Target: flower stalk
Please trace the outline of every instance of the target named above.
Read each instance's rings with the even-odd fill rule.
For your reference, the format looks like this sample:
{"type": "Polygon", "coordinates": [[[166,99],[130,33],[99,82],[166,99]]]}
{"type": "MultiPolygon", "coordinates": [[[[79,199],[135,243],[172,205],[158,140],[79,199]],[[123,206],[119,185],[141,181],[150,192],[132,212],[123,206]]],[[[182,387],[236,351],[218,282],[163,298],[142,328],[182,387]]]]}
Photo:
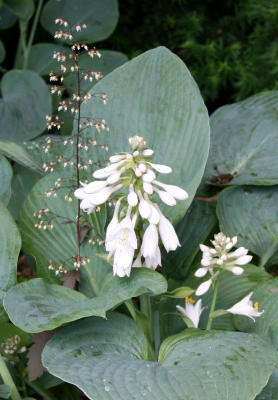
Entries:
{"type": "Polygon", "coordinates": [[[206,330],[210,330],[211,328],[212,323],[213,319],[213,314],[215,310],[217,296],[218,290],[218,283],[219,277],[217,277],[214,282],[213,285],[213,295],[210,309],[207,323],[206,330]]]}
{"type": "Polygon", "coordinates": [[[22,399],[18,391],[11,375],[3,358],[0,353],[0,375],[4,383],[5,384],[9,386],[11,390],[11,396],[12,400],[22,400],[22,399]]]}

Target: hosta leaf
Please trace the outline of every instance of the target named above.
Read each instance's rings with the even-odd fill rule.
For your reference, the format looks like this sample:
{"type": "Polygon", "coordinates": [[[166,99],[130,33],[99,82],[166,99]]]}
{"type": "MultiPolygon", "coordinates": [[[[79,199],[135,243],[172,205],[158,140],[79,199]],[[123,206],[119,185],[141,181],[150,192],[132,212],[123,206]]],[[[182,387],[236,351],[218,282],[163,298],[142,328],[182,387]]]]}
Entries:
{"type": "Polygon", "coordinates": [[[13,160],[19,163],[19,164],[31,169],[39,173],[42,173],[42,168],[40,163],[36,161],[36,159],[32,156],[31,151],[26,151],[23,147],[16,143],[9,141],[4,140],[0,140],[0,153],[1,153],[13,160]]]}
{"type": "Polygon", "coordinates": [[[108,321],[95,318],[83,320],[58,330],[47,344],[43,352],[42,360],[45,367],[53,374],[79,387],[89,399],[108,400],[113,399],[140,400],[144,398],[148,400],[197,400],[243,400],[252,400],[265,385],[274,368],[276,357],[272,349],[258,336],[232,332],[187,330],[176,336],[168,338],[161,346],[158,362],[151,361],[145,336],[134,322],[126,316],[114,313],[108,316],[108,321]]]}
{"type": "MultiPolygon", "coordinates": [[[[111,153],[126,151],[131,151],[128,142],[129,137],[139,133],[145,137],[148,145],[155,151],[154,162],[168,165],[173,168],[173,173],[163,177],[164,182],[181,186],[189,192],[189,200],[181,201],[174,207],[164,207],[164,211],[176,222],[181,219],[191,202],[202,177],[207,157],[209,145],[209,127],[207,111],[200,94],[198,87],[184,64],[179,58],[164,47],[158,47],[143,54],[126,63],[109,74],[92,88],[92,93],[96,92],[107,93],[109,100],[105,106],[95,99],[85,104],[82,112],[86,115],[103,117],[108,123],[110,130],[105,139],[111,153]]],[[[106,159],[108,155],[98,154],[94,159],[106,159]]]]}
{"type": "Polygon", "coordinates": [[[27,168],[22,167],[18,164],[15,164],[13,170],[14,173],[12,181],[11,190],[12,193],[8,208],[12,214],[15,219],[18,219],[20,211],[24,204],[26,198],[31,189],[34,185],[41,177],[39,174],[27,168]]]}
{"type": "Polygon", "coordinates": [[[53,54],[54,50],[57,51],[65,51],[65,47],[55,43],[38,43],[31,47],[29,56],[28,61],[28,69],[33,71],[41,75],[48,75],[52,71],[57,71],[61,68],[57,60],[53,59],[53,54]]]}
{"type": "Polygon", "coordinates": [[[34,333],[52,329],[65,323],[89,316],[95,315],[104,317],[107,311],[112,308],[131,298],[146,293],[154,295],[164,293],[167,289],[167,283],[163,276],[156,272],[145,268],[141,268],[132,270],[131,278],[121,278],[112,276],[110,272],[104,280],[97,297],[89,299],[81,293],[65,287],[57,285],[51,285],[46,283],[41,279],[36,279],[17,285],[11,290],[7,294],[4,299],[4,307],[8,314],[11,321],[17,326],[28,332],[34,333]]]}
{"type": "Polygon", "coordinates": [[[110,36],[116,26],[118,19],[118,7],[117,0],[80,0],[77,2],[74,0],[60,1],[54,0],[50,0],[44,7],[41,17],[41,24],[47,31],[53,34],[60,28],[65,29],[63,26],[61,27],[54,22],[56,18],[63,18],[68,20],[71,25],[78,23],[87,25],[87,28],[82,30],[81,32],[74,32],[74,38],[80,42],[91,43],[103,40],[110,36]]]}
{"type": "Polygon", "coordinates": [[[33,14],[35,9],[33,0],[23,0],[25,1],[17,0],[5,0],[5,6],[15,15],[21,20],[27,21],[31,18],[33,14]]]}
{"type": "Polygon", "coordinates": [[[11,194],[11,181],[13,172],[10,164],[6,158],[0,155],[0,169],[1,173],[0,180],[0,200],[6,205],[8,204],[11,194]]]}
{"type": "Polygon", "coordinates": [[[217,220],[214,205],[204,201],[195,200],[182,220],[177,224],[176,229],[181,245],[175,252],[171,252],[167,254],[164,253],[163,262],[163,271],[175,279],[182,279],[187,276],[192,263],[199,250],[199,244],[204,242],[216,224],[217,220]]]}
{"type": "Polygon", "coordinates": [[[6,29],[11,27],[16,21],[16,16],[4,5],[3,4],[0,8],[0,29],[6,29]]]}
{"type": "Polygon", "coordinates": [[[11,70],[4,75],[1,85],[2,89],[2,97],[0,104],[0,134],[2,139],[18,142],[38,136],[45,128],[45,115],[50,113],[51,109],[51,98],[46,84],[36,73],[29,71],[11,70]]]}
{"type": "MultiPolygon", "coordinates": [[[[78,60],[80,69],[85,70],[90,70],[97,71],[101,72],[103,76],[104,76],[123,64],[128,61],[127,56],[122,53],[116,51],[106,50],[99,50],[101,54],[101,58],[95,57],[93,59],[86,54],[81,55],[78,60]]],[[[75,88],[77,84],[76,77],[71,74],[69,74],[64,81],[67,86],[75,88]]],[[[95,81],[91,82],[88,80],[82,82],[82,88],[88,91],[95,85],[95,81]]]]}
{"type": "MultiPolygon", "coordinates": [[[[236,276],[229,272],[223,273],[220,278],[216,305],[216,309],[228,309],[244,297],[258,286],[264,282],[274,280],[271,276],[262,269],[253,265],[244,266],[245,271],[242,275],[236,276]]],[[[175,334],[184,328],[184,323],[176,307],[177,303],[184,307],[184,300],[168,299],[161,302],[159,306],[161,333],[162,338],[175,334]]],[[[214,319],[212,325],[214,329],[235,330],[232,314],[228,314],[214,319]]],[[[201,316],[199,327],[205,329],[207,323],[208,315],[212,298],[212,292],[211,290],[201,297],[204,310],[201,316]]],[[[195,277],[192,273],[184,282],[170,280],[169,285],[170,289],[184,285],[190,286],[195,289],[203,281],[195,277]]],[[[206,275],[202,280],[209,279],[206,275]]]]}
{"type": "MultiPolygon", "coordinates": [[[[16,283],[17,275],[17,262],[19,253],[21,246],[21,238],[17,226],[9,212],[2,202],[0,202],[0,218],[1,222],[0,229],[0,293],[1,291],[5,292],[16,283]]],[[[1,300],[0,305],[0,322],[5,322],[6,319],[1,300]]],[[[3,296],[1,294],[0,298],[3,296]]]]}
{"type": "Polygon", "coordinates": [[[278,398],[278,370],[276,367],[275,369],[269,380],[267,384],[263,390],[256,398],[256,400],[277,400],[278,398]]]}
{"type": "Polygon", "coordinates": [[[278,108],[277,104],[278,98],[278,91],[271,91],[255,95],[245,100],[231,105],[227,105],[217,110],[211,117],[211,144],[209,157],[205,172],[205,180],[217,183],[221,183],[221,174],[224,182],[234,184],[273,185],[278,183],[278,166],[277,162],[278,152],[278,127],[277,116],[278,108]],[[219,176],[220,173],[220,177],[213,179],[214,176],[219,176]]]}
{"type": "Polygon", "coordinates": [[[235,187],[224,190],[220,195],[218,200],[217,211],[220,223],[220,227],[223,232],[230,236],[238,235],[238,241],[237,246],[244,246],[261,258],[261,266],[265,265],[268,261],[278,249],[278,212],[277,208],[278,196],[278,186],[272,187],[253,187],[235,187]]]}

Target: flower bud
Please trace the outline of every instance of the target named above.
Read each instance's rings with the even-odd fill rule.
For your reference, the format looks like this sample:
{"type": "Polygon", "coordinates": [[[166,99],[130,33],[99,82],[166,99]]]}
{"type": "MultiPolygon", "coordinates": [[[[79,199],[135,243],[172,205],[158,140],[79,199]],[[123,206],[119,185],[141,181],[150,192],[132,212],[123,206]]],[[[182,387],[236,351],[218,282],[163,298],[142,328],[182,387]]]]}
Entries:
{"type": "Polygon", "coordinates": [[[194,274],[196,277],[200,278],[206,275],[208,271],[208,269],[206,268],[199,268],[199,270],[198,268],[194,274]]]}
{"type": "Polygon", "coordinates": [[[150,162],[151,167],[155,169],[157,171],[161,173],[168,174],[172,172],[172,168],[168,166],[164,165],[157,164],[151,163],[150,162]]]}
{"type": "Polygon", "coordinates": [[[209,290],[212,283],[212,280],[210,279],[200,284],[197,289],[195,293],[196,296],[200,296],[204,294],[209,290]]]}

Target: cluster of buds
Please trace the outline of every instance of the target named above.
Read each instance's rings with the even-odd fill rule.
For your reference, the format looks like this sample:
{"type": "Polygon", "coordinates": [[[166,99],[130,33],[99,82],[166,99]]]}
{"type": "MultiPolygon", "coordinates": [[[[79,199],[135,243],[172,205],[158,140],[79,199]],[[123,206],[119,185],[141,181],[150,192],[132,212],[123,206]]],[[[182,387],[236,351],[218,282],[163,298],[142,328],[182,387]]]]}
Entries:
{"type": "Polygon", "coordinates": [[[93,178],[100,179],[87,184],[82,184],[82,187],[75,191],[75,196],[81,201],[80,208],[90,213],[98,206],[110,200],[116,191],[128,189],[126,193],[119,194],[115,207],[113,218],[107,227],[105,245],[110,257],[114,257],[113,273],[121,277],[130,275],[131,268],[144,266],[155,269],[161,264],[161,255],[159,247],[159,235],[167,252],[175,249],[181,244],[171,223],[162,213],[156,201],[155,196],[170,206],[174,206],[177,200],[184,200],[188,198],[187,192],[177,186],[164,184],[156,179],[156,172],[167,174],[172,172],[171,168],[165,165],[156,164],[152,163],[153,150],[146,147],[146,143],[143,137],[137,135],[128,139],[133,151],[129,153],[119,153],[110,157],[108,166],[93,172],[93,178]],[[136,225],[141,226],[143,222],[148,224],[143,236],[141,246],[139,246],[140,236],[135,233],[136,225]],[[141,217],[142,223],[138,224],[138,217],[141,217]],[[144,264],[141,263],[144,256],[144,264]]]}
{"type": "Polygon", "coordinates": [[[210,279],[202,283],[198,288],[195,295],[199,296],[207,292],[221,270],[226,270],[231,272],[235,275],[240,275],[245,271],[241,266],[248,264],[252,260],[252,256],[248,254],[248,250],[243,247],[241,247],[234,251],[230,251],[237,244],[237,237],[230,238],[226,236],[221,232],[214,236],[214,240],[212,240],[213,248],[201,244],[200,248],[203,254],[201,262],[202,267],[195,272],[195,276],[200,278],[204,276],[209,272],[210,276],[210,279]]]}
{"type": "MultiPolygon", "coordinates": [[[[12,355],[18,352],[21,339],[20,340],[20,336],[16,335],[15,336],[5,339],[1,345],[2,350],[4,354],[8,355],[12,355]]],[[[25,347],[23,351],[27,350],[26,349],[25,347]]]]}
{"type": "MultiPolygon", "coordinates": [[[[248,264],[251,260],[252,256],[248,254],[248,250],[243,247],[241,247],[234,251],[231,250],[237,242],[237,237],[230,238],[225,236],[222,232],[214,235],[214,240],[211,241],[214,247],[209,247],[202,244],[200,246],[203,256],[201,262],[202,267],[195,272],[195,276],[199,278],[203,277],[208,273],[210,274],[210,278],[198,286],[195,292],[195,296],[200,296],[206,293],[219,277],[220,273],[226,270],[231,272],[235,275],[241,275],[245,270],[241,266],[248,264]]],[[[258,317],[262,315],[264,311],[258,311],[259,305],[258,301],[254,303],[250,300],[254,292],[251,292],[241,300],[228,309],[226,310],[221,310],[221,315],[228,313],[246,316],[255,321],[255,317],[258,317]]],[[[195,300],[187,297],[185,307],[176,306],[181,313],[183,318],[189,327],[193,326],[197,328],[199,323],[200,317],[203,310],[202,305],[202,300],[199,298],[195,305],[195,300]]]]}
{"type": "MultiPolygon", "coordinates": [[[[49,130],[55,128],[59,130],[60,130],[63,123],[64,123],[59,117],[59,116],[46,115],[47,125],[47,129],[49,130]]],[[[51,142],[47,143],[50,144],[51,144],[51,142]]],[[[48,141],[48,138],[47,139],[48,141]]]]}

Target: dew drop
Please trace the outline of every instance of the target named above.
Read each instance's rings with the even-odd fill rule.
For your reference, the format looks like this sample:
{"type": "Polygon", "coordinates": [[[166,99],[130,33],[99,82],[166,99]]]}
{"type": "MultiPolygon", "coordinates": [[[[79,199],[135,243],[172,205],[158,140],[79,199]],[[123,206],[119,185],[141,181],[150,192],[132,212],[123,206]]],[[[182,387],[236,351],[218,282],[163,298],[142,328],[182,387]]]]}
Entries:
{"type": "Polygon", "coordinates": [[[105,386],[104,389],[107,393],[108,392],[110,391],[110,387],[109,386],[105,386]]]}

